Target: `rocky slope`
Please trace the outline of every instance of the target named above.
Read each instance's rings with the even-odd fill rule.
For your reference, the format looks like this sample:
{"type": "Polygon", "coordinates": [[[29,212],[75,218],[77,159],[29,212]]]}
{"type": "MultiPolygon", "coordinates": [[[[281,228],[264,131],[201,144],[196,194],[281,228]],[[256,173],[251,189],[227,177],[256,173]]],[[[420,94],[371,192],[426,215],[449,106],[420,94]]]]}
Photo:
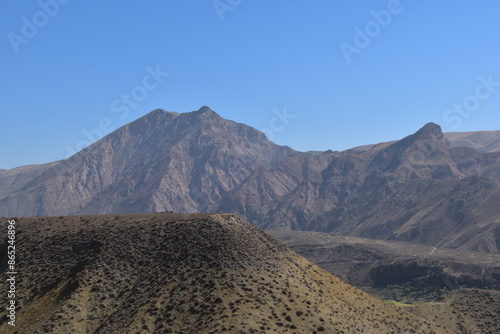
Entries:
{"type": "MultiPolygon", "coordinates": [[[[275,240],[235,215],[229,214],[137,214],[123,215],[20,218],[17,222],[18,264],[17,299],[18,304],[16,328],[7,326],[4,307],[0,312],[0,332],[6,333],[97,333],[372,333],[450,333],[437,324],[383,302],[347,284],[294,253],[275,240]]],[[[6,263],[6,239],[0,248],[0,263],[6,263]]],[[[6,305],[6,294],[1,294],[0,303],[6,305]]],[[[6,271],[2,266],[0,275],[6,271]]]]}

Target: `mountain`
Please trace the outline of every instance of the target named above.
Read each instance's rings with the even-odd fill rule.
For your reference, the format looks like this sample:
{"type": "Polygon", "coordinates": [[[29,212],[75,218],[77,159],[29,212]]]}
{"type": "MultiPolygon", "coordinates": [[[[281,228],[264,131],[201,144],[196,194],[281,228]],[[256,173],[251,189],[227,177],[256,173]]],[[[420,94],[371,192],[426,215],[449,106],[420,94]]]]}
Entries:
{"type": "Polygon", "coordinates": [[[294,150],[271,143],[263,133],[248,126],[223,119],[208,107],[203,107],[196,112],[179,114],[158,109],[135,121],[124,126],[68,159],[47,165],[0,171],[0,211],[6,216],[57,215],[95,213],[93,214],[171,211],[182,212],[195,212],[220,198],[241,182],[260,166],[274,164],[282,158],[294,154],[294,150]]]}
{"type": "Polygon", "coordinates": [[[157,212],[233,212],[241,215],[260,228],[329,232],[360,237],[411,242],[434,246],[495,253],[500,253],[500,151],[496,150],[496,132],[446,136],[437,124],[429,123],[411,135],[400,140],[361,147],[344,151],[298,152],[288,147],[274,144],[260,131],[222,118],[207,106],[196,111],[182,114],[156,110],[121,128],[68,159],[44,165],[23,167],[10,170],[0,170],[0,211],[3,216],[22,216],[157,212]]]}
{"type": "Polygon", "coordinates": [[[240,213],[259,227],[267,229],[309,230],[378,239],[408,241],[435,246],[499,253],[500,244],[500,210],[497,204],[500,200],[500,152],[482,152],[466,147],[452,147],[438,125],[430,123],[412,135],[398,141],[376,145],[364,150],[352,150],[311,155],[299,154],[285,158],[273,166],[258,169],[240,185],[230,192],[216,204],[209,207],[208,211],[232,211],[240,213]],[[268,187],[274,191],[256,191],[268,187]]]}
{"type": "MultiPolygon", "coordinates": [[[[463,132],[452,132],[444,133],[445,137],[448,141],[452,147],[461,147],[461,146],[470,148],[484,152],[496,152],[500,150],[500,130],[495,131],[485,131],[463,132]]],[[[350,150],[362,151],[373,148],[375,146],[381,144],[368,144],[352,148],[350,150]]]]}
{"type": "Polygon", "coordinates": [[[446,137],[454,147],[463,146],[475,149],[480,151],[487,152],[496,152],[500,151],[500,131],[478,131],[474,132],[456,132],[446,133],[446,137]]]}
{"type": "MultiPolygon", "coordinates": [[[[23,260],[18,262],[16,333],[272,333],[450,333],[433,322],[381,301],[347,284],[288,249],[274,239],[237,216],[230,214],[134,214],[118,215],[20,218],[16,223],[17,237],[16,242],[23,260]]],[[[0,331],[8,332],[10,328],[6,320],[6,307],[0,311],[0,331]]],[[[1,264],[6,264],[8,240],[3,240],[0,249],[1,264]]],[[[0,303],[7,306],[7,294],[1,294],[0,303]]],[[[0,274],[7,270],[1,266],[0,274]]]]}

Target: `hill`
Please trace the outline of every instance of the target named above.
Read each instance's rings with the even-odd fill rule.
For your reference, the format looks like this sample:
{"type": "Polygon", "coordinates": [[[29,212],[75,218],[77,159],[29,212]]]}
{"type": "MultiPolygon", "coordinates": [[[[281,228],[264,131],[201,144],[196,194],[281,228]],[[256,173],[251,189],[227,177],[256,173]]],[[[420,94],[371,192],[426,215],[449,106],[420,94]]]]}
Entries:
{"type": "MultiPolygon", "coordinates": [[[[232,214],[137,214],[121,215],[21,218],[17,222],[17,248],[22,250],[19,254],[18,307],[16,328],[17,333],[287,333],[446,333],[443,329],[429,321],[383,302],[345,283],[285,247],[247,222],[232,214]]],[[[1,309],[0,331],[7,333],[10,328],[6,323],[5,309],[1,309]]],[[[1,248],[1,264],[6,260],[6,239],[1,248]]],[[[6,294],[1,294],[0,302],[5,305],[6,294]]]]}

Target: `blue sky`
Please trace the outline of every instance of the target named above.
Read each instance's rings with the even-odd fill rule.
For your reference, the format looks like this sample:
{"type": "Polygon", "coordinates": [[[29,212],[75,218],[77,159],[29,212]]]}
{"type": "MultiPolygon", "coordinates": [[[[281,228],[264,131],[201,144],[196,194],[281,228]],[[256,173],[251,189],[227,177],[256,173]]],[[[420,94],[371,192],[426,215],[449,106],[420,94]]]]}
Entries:
{"type": "Polygon", "coordinates": [[[0,75],[2,135],[0,169],[63,159],[86,144],[89,138],[94,139],[157,108],[187,113],[207,105],[224,117],[263,130],[276,142],[301,150],[343,150],[354,146],[402,138],[431,121],[440,124],[444,131],[498,130],[500,117],[500,2],[492,0],[478,2],[409,0],[369,1],[202,0],[98,1],[59,0],[23,1],[5,0],[0,15],[0,75]],[[291,115],[280,119],[277,115],[291,115]]]}

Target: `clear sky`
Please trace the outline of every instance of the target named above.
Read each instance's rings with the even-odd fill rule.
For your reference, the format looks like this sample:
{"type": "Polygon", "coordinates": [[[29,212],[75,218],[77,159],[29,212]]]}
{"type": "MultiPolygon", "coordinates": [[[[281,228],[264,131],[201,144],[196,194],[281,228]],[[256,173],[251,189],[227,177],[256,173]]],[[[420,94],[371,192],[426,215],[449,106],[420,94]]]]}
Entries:
{"type": "Polygon", "coordinates": [[[299,150],[341,150],[360,145],[402,138],[431,121],[440,124],[444,131],[500,130],[500,0],[467,1],[393,0],[389,1],[291,0],[152,0],[146,1],[4,0],[0,13],[0,102],[2,133],[0,144],[0,169],[62,159],[86,145],[87,137],[93,140],[157,108],[187,113],[207,105],[224,117],[262,130],[277,143],[288,145],[299,150]]]}

